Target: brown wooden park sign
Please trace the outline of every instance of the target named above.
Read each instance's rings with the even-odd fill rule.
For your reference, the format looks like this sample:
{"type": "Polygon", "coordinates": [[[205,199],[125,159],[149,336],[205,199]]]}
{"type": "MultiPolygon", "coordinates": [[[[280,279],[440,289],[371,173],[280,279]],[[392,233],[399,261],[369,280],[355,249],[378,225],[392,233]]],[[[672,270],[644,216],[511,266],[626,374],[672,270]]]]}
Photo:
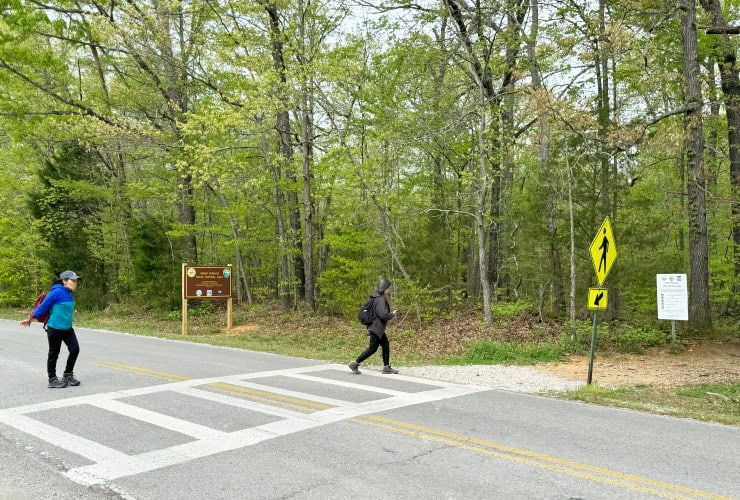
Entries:
{"type": "Polygon", "coordinates": [[[193,266],[183,263],[182,268],[182,334],[187,335],[187,318],[188,300],[197,299],[227,299],[227,328],[232,329],[232,268],[231,264],[224,266],[193,266]]]}

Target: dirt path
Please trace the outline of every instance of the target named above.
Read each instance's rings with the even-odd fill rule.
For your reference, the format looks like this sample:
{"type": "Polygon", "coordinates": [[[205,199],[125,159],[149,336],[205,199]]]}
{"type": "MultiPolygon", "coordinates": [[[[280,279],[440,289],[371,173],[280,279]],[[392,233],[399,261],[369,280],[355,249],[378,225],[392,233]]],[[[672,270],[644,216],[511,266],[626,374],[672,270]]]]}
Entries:
{"type": "MultiPolygon", "coordinates": [[[[638,385],[671,386],[732,381],[740,381],[740,338],[732,341],[692,343],[680,354],[671,354],[662,349],[654,349],[643,355],[602,355],[596,354],[593,367],[593,383],[611,386],[633,386],[638,385]]],[[[574,380],[586,380],[588,371],[589,356],[572,356],[564,363],[543,363],[535,366],[539,370],[574,380]]]]}

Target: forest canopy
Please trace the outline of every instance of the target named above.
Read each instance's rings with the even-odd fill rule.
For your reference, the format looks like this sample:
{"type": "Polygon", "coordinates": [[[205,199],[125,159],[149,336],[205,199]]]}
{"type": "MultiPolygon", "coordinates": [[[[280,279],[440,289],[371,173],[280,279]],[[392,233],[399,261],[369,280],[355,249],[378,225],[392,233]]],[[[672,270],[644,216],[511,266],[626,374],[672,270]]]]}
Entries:
{"type": "Polygon", "coordinates": [[[597,286],[589,248],[606,216],[610,219],[619,256],[606,280],[611,318],[656,311],[656,273],[688,274],[690,322],[698,328],[712,327],[712,317],[740,317],[740,82],[736,60],[738,39],[730,29],[740,22],[737,1],[481,0],[382,0],[168,0],[48,0],[0,0],[0,253],[0,305],[27,305],[63,269],[73,269],[85,278],[77,299],[93,309],[124,301],[162,309],[179,307],[181,264],[234,265],[234,294],[244,304],[277,299],[287,308],[352,315],[381,275],[398,286],[398,303],[424,320],[474,306],[490,324],[495,304],[515,302],[563,319],[585,314],[588,289],[597,286]]]}

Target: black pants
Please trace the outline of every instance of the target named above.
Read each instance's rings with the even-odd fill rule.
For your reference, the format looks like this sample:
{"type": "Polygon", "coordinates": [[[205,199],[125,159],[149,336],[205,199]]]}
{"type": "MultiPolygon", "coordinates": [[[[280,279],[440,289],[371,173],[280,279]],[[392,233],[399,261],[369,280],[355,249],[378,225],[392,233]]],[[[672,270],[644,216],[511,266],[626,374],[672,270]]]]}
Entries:
{"type": "Polygon", "coordinates": [[[379,338],[375,333],[368,331],[369,339],[369,344],[367,348],[356,360],[357,363],[360,363],[375,353],[380,345],[382,348],[382,356],[385,367],[389,365],[389,341],[386,334],[379,338]]]}
{"type": "Polygon", "coordinates": [[[58,330],[47,326],[47,336],[49,347],[47,362],[47,372],[50,379],[56,376],[56,366],[58,357],[60,353],[62,341],[66,344],[69,352],[64,373],[72,373],[78,356],[80,351],[78,341],[74,329],[62,330],[58,330]]]}

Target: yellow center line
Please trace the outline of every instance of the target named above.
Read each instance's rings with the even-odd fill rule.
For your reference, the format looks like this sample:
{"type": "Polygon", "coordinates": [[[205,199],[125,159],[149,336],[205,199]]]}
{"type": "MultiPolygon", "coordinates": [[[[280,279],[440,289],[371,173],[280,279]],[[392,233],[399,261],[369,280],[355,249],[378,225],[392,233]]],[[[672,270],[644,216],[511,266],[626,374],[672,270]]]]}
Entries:
{"type": "MultiPolygon", "coordinates": [[[[600,467],[563,459],[480,439],[374,415],[365,415],[349,419],[349,421],[428,441],[434,442],[527,465],[622,488],[671,499],[679,499],[690,498],[679,495],[684,494],[715,500],[733,500],[732,498],[713,493],[615,471],[600,467]]],[[[307,413],[330,408],[331,405],[310,401],[225,383],[219,382],[205,385],[201,387],[230,395],[250,399],[299,410],[307,413]]],[[[193,378],[109,361],[97,360],[92,363],[105,367],[152,376],[171,381],[191,380],[193,378]]]]}
{"type": "Polygon", "coordinates": [[[92,364],[104,367],[116,369],[123,371],[147,375],[171,381],[179,381],[192,380],[192,378],[179,375],[167,372],[165,372],[139,367],[129,365],[106,360],[93,360],[92,364]]]}
{"type": "Polygon", "coordinates": [[[246,395],[237,391],[231,391],[224,389],[214,388],[212,392],[217,392],[222,394],[252,401],[259,402],[293,410],[307,414],[316,412],[317,410],[302,405],[292,404],[286,402],[282,402],[269,398],[264,398],[254,395],[246,395]]]}
{"type": "MultiPolygon", "coordinates": [[[[705,498],[717,500],[732,500],[731,498],[716,494],[624,473],[582,463],[571,461],[505,445],[409,423],[374,415],[364,415],[351,420],[362,420],[364,424],[382,428],[392,431],[483,453],[548,469],[555,470],[596,480],[600,482],[610,482],[602,478],[570,470],[575,469],[656,487],[705,498]]],[[[656,494],[654,491],[641,488],[637,490],[656,494]]],[[[609,483],[627,487],[626,483],[609,483]]],[[[668,498],[677,498],[675,495],[668,498]]],[[[661,492],[660,496],[666,496],[661,492]]]]}
{"type": "Polygon", "coordinates": [[[310,413],[334,407],[332,405],[296,398],[240,386],[220,382],[203,385],[201,388],[211,390],[233,396],[240,397],[262,402],[270,403],[276,405],[301,411],[305,413],[310,413]]]}
{"type": "MultiPolygon", "coordinates": [[[[488,449],[481,446],[470,445],[455,439],[446,438],[436,435],[398,428],[391,425],[385,425],[377,423],[365,422],[363,424],[377,427],[394,432],[425,440],[453,446],[458,448],[523,464],[564,474],[618,487],[669,499],[684,499],[685,497],[646,487],[572,469],[551,463],[546,463],[516,455],[488,449]]],[[[557,459],[551,461],[557,463],[557,459]]]]}

